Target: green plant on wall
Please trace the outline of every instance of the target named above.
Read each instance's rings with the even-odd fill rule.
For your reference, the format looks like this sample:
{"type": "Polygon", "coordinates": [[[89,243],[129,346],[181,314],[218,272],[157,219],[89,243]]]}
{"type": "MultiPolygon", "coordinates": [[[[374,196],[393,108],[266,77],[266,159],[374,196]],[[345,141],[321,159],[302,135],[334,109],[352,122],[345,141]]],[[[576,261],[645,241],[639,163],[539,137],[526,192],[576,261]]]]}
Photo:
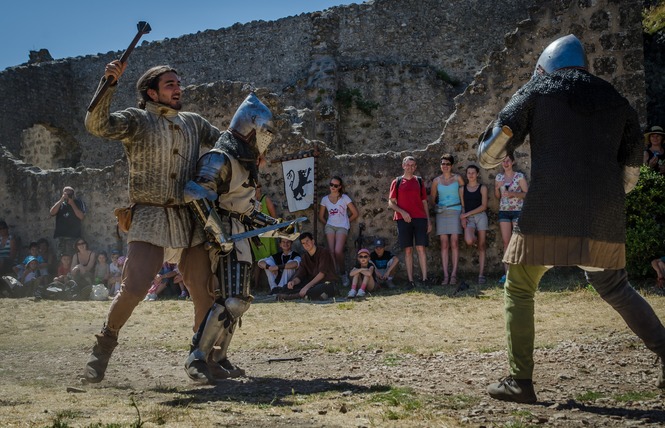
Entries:
{"type": "Polygon", "coordinates": [[[362,112],[368,116],[372,116],[374,111],[379,105],[378,103],[369,101],[364,99],[361,92],[356,88],[352,89],[344,88],[337,91],[336,95],[336,99],[340,106],[346,109],[350,108],[354,105],[362,112]]]}
{"type": "Polygon", "coordinates": [[[644,32],[651,35],[664,29],[665,27],[665,1],[661,0],[658,4],[644,9],[642,14],[643,20],[642,20],[644,32]]]}
{"type": "Polygon", "coordinates": [[[445,82],[453,86],[457,86],[460,82],[456,79],[452,77],[446,72],[443,70],[437,70],[435,71],[436,75],[436,78],[445,82]]]}
{"type": "Polygon", "coordinates": [[[651,273],[650,260],[656,257],[665,255],[664,229],[662,226],[665,220],[665,177],[647,167],[641,166],[640,178],[636,186],[626,197],[626,268],[631,275],[645,276],[651,273]]]}

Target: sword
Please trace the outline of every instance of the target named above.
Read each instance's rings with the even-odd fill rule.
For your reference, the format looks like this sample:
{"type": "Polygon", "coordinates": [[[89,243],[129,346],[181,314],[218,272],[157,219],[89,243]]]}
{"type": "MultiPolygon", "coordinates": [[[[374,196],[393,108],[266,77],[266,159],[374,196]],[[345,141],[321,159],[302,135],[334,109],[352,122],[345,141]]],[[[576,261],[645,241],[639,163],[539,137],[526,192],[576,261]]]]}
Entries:
{"type": "Polygon", "coordinates": [[[271,235],[274,237],[284,237],[291,240],[296,239],[299,234],[295,233],[287,234],[273,233],[269,233],[304,221],[308,219],[307,217],[300,217],[293,220],[275,224],[233,235],[227,237],[222,235],[216,234],[206,226],[207,231],[213,234],[220,243],[231,243],[250,238],[256,236],[271,235]]]}

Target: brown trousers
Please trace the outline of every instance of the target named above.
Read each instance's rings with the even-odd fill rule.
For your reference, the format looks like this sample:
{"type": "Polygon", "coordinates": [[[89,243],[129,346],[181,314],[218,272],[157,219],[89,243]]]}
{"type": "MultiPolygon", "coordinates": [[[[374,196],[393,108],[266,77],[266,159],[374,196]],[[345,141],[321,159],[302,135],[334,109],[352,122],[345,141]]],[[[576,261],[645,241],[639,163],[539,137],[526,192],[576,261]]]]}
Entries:
{"type": "MultiPolygon", "coordinates": [[[[111,304],[107,317],[105,330],[115,336],[128,320],[136,306],[144,299],[153,279],[163,265],[164,248],[145,242],[136,241],[128,244],[128,252],[122,273],[121,288],[111,304]]],[[[194,305],[194,323],[192,328],[195,333],[214,301],[213,286],[214,277],[211,271],[208,253],[201,244],[195,247],[187,248],[183,250],[178,266],[189,292],[194,305]]]]}

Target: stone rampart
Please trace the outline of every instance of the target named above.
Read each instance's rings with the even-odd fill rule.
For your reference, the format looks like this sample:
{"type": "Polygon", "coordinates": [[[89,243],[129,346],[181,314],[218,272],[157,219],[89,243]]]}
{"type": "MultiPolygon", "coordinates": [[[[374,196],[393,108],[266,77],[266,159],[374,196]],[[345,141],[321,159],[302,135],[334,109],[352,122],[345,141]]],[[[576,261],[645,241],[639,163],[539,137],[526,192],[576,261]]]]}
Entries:
{"type": "MultiPolygon", "coordinates": [[[[378,0],[270,22],[261,21],[145,44],[135,50],[112,107],[118,109],[135,103],[133,84],[145,68],[167,61],[183,74],[187,88],[185,109],[201,113],[215,125],[225,129],[234,110],[250,88],[258,86],[279,117],[280,139],[270,150],[270,159],[318,146],[321,151],[317,183],[319,197],[325,194],[330,175],[342,175],[348,192],[359,208],[367,239],[386,237],[392,247],[397,240],[386,198],[391,180],[401,173],[401,157],[412,153],[419,161],[419,172],[429,185],[438,172],[438,157],[445,152],[455,153],[458,173],[475,160],[476,138],[518,88],[528,80],[540,51],[556,38],[573,32],[585,42],[593,72],[616,85],[644,117],[645,89],[639,2],[610,0],[537,2],[524,0],[489,2],[469,0],[378,0]]],[[[115,232],[112,208],[126,204],[127,169],[120,143],[93,138],[83,128],[84,113],[105,63],[119,54],[111,53],[11,68],[0,73],[0,85],[7,101],[0,108],[0,134],[7,149],[0,159],[0,200],[7,201],[0,214],[25,241],[52,235],[53,221],[47,212],[65,184],[80,190],[90,209],[83,231],[94,248],[107,249],[122,244],[115,232]],[[56,141],[81,157],[62,155],[49,164],[34,152],[45,141],[56,141]],[[72,168],[51,169],[54,165],[72,168]]],[[[284,181],[277,162],[263,170],[264,191],[277,202],[279,213],[290,216],[282,202],[284,181]]],[[[500,270],[500,240],[496,227],[496,200],[491,196],[488,270],[500,270]]],[[[433,236],[429,254],[430,270],[440,271],[438,240],[433,236]]],[[[475,252],[461,249],[461,271],[473,272],[475,252]]],[[[519,151],[519,168],[529,175],[528,144],[519,151]]],[[[496,171],[482,171],[482,181],[491,187],[496,171]]],[[[349,251],[358,231],[355,223],[349,239],[349,251]]]]}

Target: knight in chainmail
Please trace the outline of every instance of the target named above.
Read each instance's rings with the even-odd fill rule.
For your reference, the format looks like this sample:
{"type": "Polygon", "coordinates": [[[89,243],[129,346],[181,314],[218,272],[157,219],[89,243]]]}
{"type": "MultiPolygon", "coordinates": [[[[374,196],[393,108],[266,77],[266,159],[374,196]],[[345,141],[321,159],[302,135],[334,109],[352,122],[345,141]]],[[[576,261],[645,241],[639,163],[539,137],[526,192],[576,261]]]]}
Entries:
{"type": "MultiPolygon", "coordinates": [[[[625,267],[625,195],[637,182],[643,149],[637,113],[609,83],[589,73],[583,45],[573,34],[553,41],[539,58],[533,78],[517,92],[501,112],[493,127],[481,135],[478,153],[483,168],[494,168],[530,136],[532,177],[519,221],[503,259],[509,266],[505,287],[505,315],[510,375],[489,386],[487,391],[494,399],[530,403],[537,401],[532,381],[534,338],[534,295],[541,278],[551,266],[578,266],[583,269],[590,284],[623,318],[628,325],[662,361],[665,356],[665,329],[651,307],[628,283],[625,267]]],[[[664,372],[662,364],[657,387],[665,387],[664,372]]]]}
{"type": "Polygon", "coordinates": [[[220,131],[197,113],[181,112],[181,99],[180,78],[175,70],[166,65],[150,68],[138,81],[139,107],[110,113],[110,104],[118,82],[126,66],[117,61],[107,64],[100,88],[109,77],[115,80],[96,106],[86,115],[85,124],[89,132],[102,138],[122,141],[129,165],[129,199],[133,206],[133,219],[127,236],[128,252],[122,275],[121,288],[114,299],[101,332],[95,336],[97,340],[84,372],[85,380],[95,383],[103,380],[111,354],[117,345],[118,333],[149,289],[152,280],[159,271],[164,261],[177,262],[194,303],[195,313],[194,327],[202,321],[214,299],[210,284],[213,276],[209,270],[208,253],[204,246],[205,235],[194,219],[185,203],[185,184],[193,178],[201,146],[211,148],[220,136],[220,131]]]}

